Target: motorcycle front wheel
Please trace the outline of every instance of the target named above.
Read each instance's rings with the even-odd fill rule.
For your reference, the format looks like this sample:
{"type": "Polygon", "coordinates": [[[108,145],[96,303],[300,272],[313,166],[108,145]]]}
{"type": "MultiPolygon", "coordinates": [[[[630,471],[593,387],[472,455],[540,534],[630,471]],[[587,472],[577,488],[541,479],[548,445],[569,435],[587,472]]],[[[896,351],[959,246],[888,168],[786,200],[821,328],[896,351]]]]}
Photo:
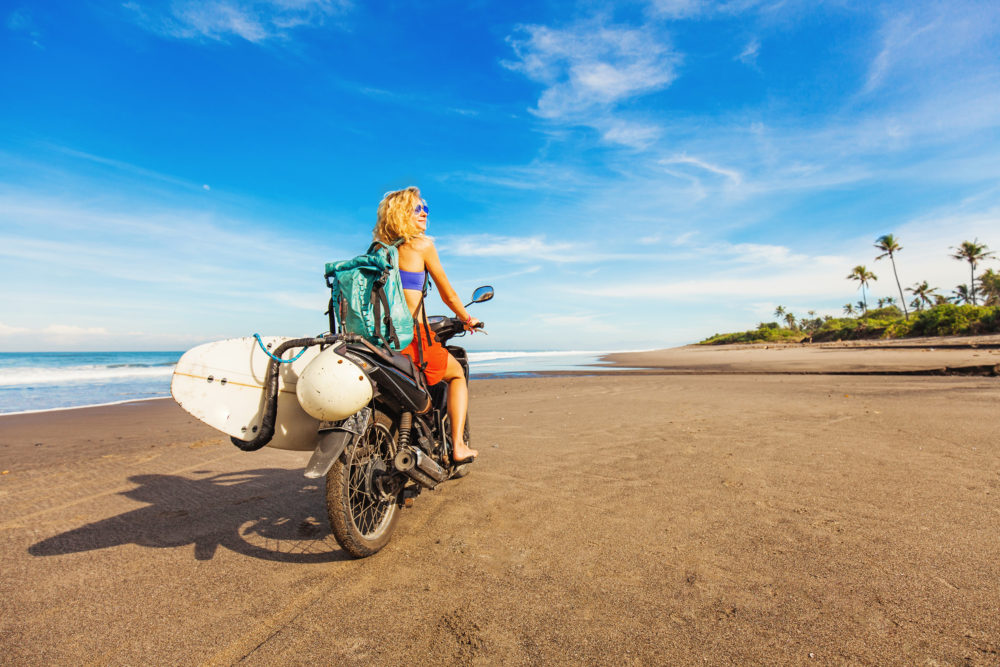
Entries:
{"type": "Polygon", "coordinates": [[[367,557],[377,552],[388,543],[399,517],[399,510],[396,498],[387,494],[386,490],[393,467],[393,459],[397,451],[397,435],[392,419],[376,409],[368,428],[353,446],[349,446],[335,462],[326,477],[326,502],[331,528],[336,540],[347,553],[356,558],[367,557]]]}

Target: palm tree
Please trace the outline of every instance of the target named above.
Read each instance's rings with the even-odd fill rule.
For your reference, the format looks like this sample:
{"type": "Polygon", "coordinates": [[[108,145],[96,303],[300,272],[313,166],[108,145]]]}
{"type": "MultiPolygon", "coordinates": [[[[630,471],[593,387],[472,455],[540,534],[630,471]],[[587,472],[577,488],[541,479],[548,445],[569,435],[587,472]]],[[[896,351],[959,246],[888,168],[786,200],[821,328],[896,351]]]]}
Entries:
{"type": "Polygon", "coordinates": [[[968,304],[973,302],[973,300],[967,284],[960,284],[953,290],[951,300],[957,304],[968,304]]]}
{"type": "Polygon", "coordinates": [[[853,316],[856,312],[853,304],[847,302],[843,308],[844,313],[849,316],[853,316]]]}
{"type": "Polygon", "coordinates": [[[937,288],[931,288],[926,280],[920,283],[915,283],[913,287],[906,289],[914,295],[918,310],[922,310],[923,305],[931,306],[934,302],[932,298],[937,288]]]}
{"type": "Polygon", "coordinates": [[[778,305],[774,312],[774,316],[776,320],[781,321],[784,317],[787,311],[784,306],[778,305]]]}
{"type": "Polygon", "coordinates": [[[796,318],[794,314],[788,311],[785,315],[785,320],[788,326],[788,328],[793,330],[796,329],[796,318]]]}
{"type": "Polygon", "coordinates": [[[884,300],[886,305],[895,305],[896,301],[895,297],[890,296],[886,296],[884,300]]]}
{"type": "Polygon", "coordinates": [[[900,297],[904,307],[904,316],[908,320],[908,312],[905,305],[905,297],[903,297],[903,291],[900,284],[894,261],[894,254],[902,250],[902,248],[892,234],[887,234],[880,237],[876,240],[875,247],[883,253],[876,257],[876,261],[888,256],[891,262],[900,297]]]}
{"type": "Polygon", "coordinates": [[[884,298],[878,298],[877,300],[877,304],[879,308],[883,308],[886,304],[886,299],[884,298]]]}
{"type": "Polygon", "coordinates": [[[989,269],[979,276],[980,286],[984,296],[984,305],[993,306],[1000,305],[1000,274],[997,274],[993,269],[989,269]]]}
{"type": "Polygon", "coordinates": [[[862,294],[863,311],[867,314],[867,306],[866,291],[869,281],[877,280],[877,277],[863,265],[859,265],[854,267],[850,274],[845,279],[858,281],[862,294]]]}
{"type": "Polygon", "coordinates": [[[865,311],[866,304],[862,301],[859,301],[855,303],[855,308],[862,313],[866,312],[865,311]]]}
{"type": "Polygon", "coordinates": [[[983,260],[994,256],[993,252],[988,250],[988,247],[984,244],[979,244],[977,238],[972,242],[964,241],[957,248],[953,248],[956,252],[951,256],[956,259],[966,261],[970,264],[970,281],[969,292],[971,296],[972,305],[976,305],[975,274],[975,270],[977,263],[983,260]]]}

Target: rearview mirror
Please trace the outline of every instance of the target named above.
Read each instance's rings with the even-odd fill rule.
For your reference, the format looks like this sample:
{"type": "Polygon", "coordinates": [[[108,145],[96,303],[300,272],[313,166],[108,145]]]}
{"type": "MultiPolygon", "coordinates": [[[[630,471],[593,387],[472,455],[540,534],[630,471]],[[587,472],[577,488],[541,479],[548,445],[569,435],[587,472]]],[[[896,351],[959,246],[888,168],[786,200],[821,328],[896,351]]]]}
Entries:
{"type": "Polygon", "coordinates": [[[482,286],[473,291],[472,300],[470,303],[479,303],[487,301],[493,298],[494,294],[494,290],[492,286],[482,286]]]}

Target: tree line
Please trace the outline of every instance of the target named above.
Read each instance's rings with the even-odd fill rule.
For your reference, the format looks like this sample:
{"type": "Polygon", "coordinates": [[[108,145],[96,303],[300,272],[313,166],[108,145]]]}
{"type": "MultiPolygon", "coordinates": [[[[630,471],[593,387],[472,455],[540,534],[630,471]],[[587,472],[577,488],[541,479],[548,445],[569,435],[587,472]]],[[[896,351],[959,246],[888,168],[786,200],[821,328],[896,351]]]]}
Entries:
{"type": "MultiPolygon", "coordinates": [[[[949,298],[937,293],[938,288],[930,286],[927,280],[916,283],[904,291],[910,292],[913,298],[908,304],[899,280],[895,260],[897,255],[903,248],[891,233],[878,238],[873,246],[882,253],[875,257],[875,261],[889,257],[905,318],[909,318],[908,306],[920,312],[924,307],[950,302],[976,306],[978,293],[984,296],[983,305],[991,306],[1000,305],[1000,275],[991,268],[976,277],[977,266],[984,261],[995,257],[995,253],[976,239],[972,241],[963,241],[959,246],[953,247],[951,257],[969,264],[970,280],[955,287],[949,298]]],[[[863,299],[855,304],[848,303],[844,307],[844,314],[853,315],[859,306],[862,314],[868,312],[867,292],[870,282],[877,280],[877,276],[864,265],[856,265],[845,278],[857,282],[863,299]]],[[[893,297],[879,299],[879,306],[896,303],[893,297]]]]}
{"type": "Polygon", "coordinates": [[[874,261],[889,259],[899,298],[887,296],[877,298],[878,309],[869,309],[870,286],[878,277],[864,265],[855,266],[845,278],[857,283],[862,298],[857,302],[843,305],[843,313],[849,317],[818,316],[815,310],[809,310],[808,315],[799,317],[780,304],[774,309],[774,322],[761,322],[756,329],[736,333],[716,334],[704,340],[702,344],[723,344],[727,343],[825,341],[886,337],[930,336],[1000,332],[1000,275],[991,268],[978,273],[981,263],[996,258],[996,253],[977,240],[965,241],[951,249],[950,257],[969,264],[969,282],[957,285],[948,296],[943,295],[925,279],[903,289],[898,273],[896,259],[903,249],[895,235],[887,234],[876,239],[874,247],[879,251],[874,261]]]}

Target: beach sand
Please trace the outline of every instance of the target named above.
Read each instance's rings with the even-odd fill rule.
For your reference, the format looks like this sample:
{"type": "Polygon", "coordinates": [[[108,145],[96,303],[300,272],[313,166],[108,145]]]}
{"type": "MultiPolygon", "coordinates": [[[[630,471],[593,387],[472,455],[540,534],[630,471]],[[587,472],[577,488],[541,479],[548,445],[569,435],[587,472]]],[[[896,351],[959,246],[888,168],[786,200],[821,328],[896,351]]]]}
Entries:
{"type": "Polygon", "coordinates": [[[947,374],[1000,375],[1000,335],[977,336],[857,341],[832,343],[800,344],[696,345],[653,351],[609,354],[605,359],[615,366],[649,368],[678,373],[793,373],[816,374],[947,374]]]}
{"type": "MultiPolygon", "coordinates": [[[[472,382],[472,441],[482,454],[469,476],[424,494],[403,514],[391,545],[369,560],[348,560],[329,534],[321,487],[300,474],[309,453],[242,452],[168,400],[0,418],[0,541],[0,649],[9,664],[313,663],[640,664],[999,664],[1000,643],[1000,381],[994,377],[817,374],[844,370],[844,356],[813,354],[803,361],[801,348],[739,350],[712,348],[711,357],[689,348],[645,355],[662,366],[646,373],[483,380],[472,382]]],[[[914,355],[929,369],[953,365],[936,351],[909,350],[906,360],[887,350],[864,350],[860,371],[908,369],[914,355]]]]}

